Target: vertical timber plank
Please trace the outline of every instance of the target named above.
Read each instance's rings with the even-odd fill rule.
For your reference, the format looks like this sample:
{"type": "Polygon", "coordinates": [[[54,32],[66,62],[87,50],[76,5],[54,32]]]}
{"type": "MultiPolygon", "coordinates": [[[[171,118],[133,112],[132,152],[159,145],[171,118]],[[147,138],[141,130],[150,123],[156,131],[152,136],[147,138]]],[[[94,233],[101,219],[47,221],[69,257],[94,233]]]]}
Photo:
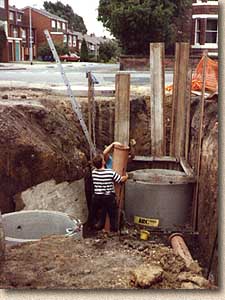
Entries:
{"type": "Polygon", "coordinates": [[[189,55],[189,51],[190,47],[189,43],[176,43],[175,67],[175,71],[173,87],[173,93],[174,91],[173,98],[172,112],[171,135],[171,142],[170,155],[177,157],[184,157],[185,155],[186,128],[187,110],[186,100],[187,93],[186,91],[187,87],[188,75],[189,55]]]}
{"type": "Polygon", "coordinates": [[[188,160],[189,147],[190,133],[190,120],[191,102],[191,95],[192,77],[192,69],[190,66],[188,70],[187,87],[186,104],[186,112],[187,110],[186,117],[186,132],[185,149],[185,158],[187,162],[188,160]]]}
{"type": "Polygon", "coordinates": [[[130,118],[130,73],[118,72],[116,75],[116,82],[115,109],[115,123],[114,140],[119,142],[127,146],[129,145],[129,140],[130,118]]]}
{"type": "Polygon", "coordinates": [[[196,231],[198,230],[198,217],[199,209],[198,211],[199,201],[199,181],[201,165],[201,159],[203,132],[204,113],[205,99],[206,79],[206,71],[208,55],[208,51],[204,49],[203,55],[204,59],[203,64],[202,87],[201,94],[200,115],[200,122],[198,139],[197,160],[196,168],[197,178],[197,182],[195,188],[194,195],[193,216],[193,230],[196,231]]]}
{"type": "MultiPolygon", "coordinates": [[[[119,142],[125,146],[129,145],[130,118],[130,74],[125,72],[119,72],[116,74],[115,87],[116,92],[115,97],[115,116],[114,137],[114,141],[119,142]]],[[[118,212],[118,222],[119,224],[121,212],[123,208],[124,198],[124,184],[121,186],[115,186],[115,190],[117,198],[117,204],[119,209],[118,212]]],[[[107,214],[105,225],[105,229],[108,233],[110,230],[110,226],[109,217],[107,214]]],[[[115,165],[113,162],[113,169],[119,173],[120,173],[120,165],[119,168],[115,167],[115,165]]],[[[113,155],[113,161],[116,160],[115,153],[113,155]]],[[[125,168],[126,171],[126,165],[125,168]]],[[[123,175],[125,174],[120,174],[123,175]]]]}
{"type": "Polygon", "coordinates": [[[163,109],[164,105],[165,91],[164,66],[164,43],[150,43],[150,65],[151,87],[150,97],[151,107],[151,155],[156,156],[164,156],[165,152],[164,114],[163,109]]]}

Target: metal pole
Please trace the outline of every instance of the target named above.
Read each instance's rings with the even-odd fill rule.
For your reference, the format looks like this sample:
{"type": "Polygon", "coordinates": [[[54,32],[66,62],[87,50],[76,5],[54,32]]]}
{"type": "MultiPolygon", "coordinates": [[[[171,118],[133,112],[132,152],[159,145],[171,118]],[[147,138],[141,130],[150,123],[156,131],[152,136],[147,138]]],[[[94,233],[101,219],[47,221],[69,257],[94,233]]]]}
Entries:
{"type": "Polygon", "coordinates": [[[32,44],[33,42],[32,41],[33,37],[32,39],[32,22],[31,11],[31,7],[29,7],[29,25],[30,27],[29,34],[30,32],[29,36],[30,48],[29,46],[30,50],[30,53],[29,51],[30,57],[30,63],[32,66],[33,62],[33,51],[32,47],[33,49],[32,44]]]}

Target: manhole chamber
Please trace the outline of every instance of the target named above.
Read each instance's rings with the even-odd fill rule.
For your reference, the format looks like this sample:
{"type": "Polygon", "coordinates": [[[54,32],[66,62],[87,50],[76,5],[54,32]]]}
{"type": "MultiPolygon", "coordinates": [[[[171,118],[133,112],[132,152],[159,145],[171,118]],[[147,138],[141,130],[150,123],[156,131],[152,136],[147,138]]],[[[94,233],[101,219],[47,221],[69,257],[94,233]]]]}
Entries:
{"type": "Polygon", "coordinates": [[[168,230],[179,230],[185,229],[190,230],[191,224],[191,213],[192,207],[193,191],[195,180],[194,176],[187,175],[185,171],[180,168],[176,168],[179,170],[154,168],[139,169],[129,172],[129,178],[126,183],[125,188],[125,212],[126,220],[133,225],[135,223],[146,226],[152,226],[168,230]]]}
{"type": "Polygon", "coordinates": [[[70,235],[76,238],[82,238],[82,226],[79,220],[74,219],[64,213],[56,211],[34,210],[28,210],[26,211],[20,211],[11,213],[3,214],[2,217],[4,231],[6,243],[14,244],[32,241],[36,241],[45,236],[58,235],[70,235]]]}

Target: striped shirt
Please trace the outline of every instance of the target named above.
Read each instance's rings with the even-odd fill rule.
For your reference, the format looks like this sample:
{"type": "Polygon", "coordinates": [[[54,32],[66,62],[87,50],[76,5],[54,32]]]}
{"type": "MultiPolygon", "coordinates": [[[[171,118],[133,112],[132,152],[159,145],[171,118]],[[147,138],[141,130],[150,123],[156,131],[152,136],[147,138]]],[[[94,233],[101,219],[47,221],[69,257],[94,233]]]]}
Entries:
{"type": "Polygon", "coordinates": [[[114,187],[114,182],[119,183],[121,182],[121,176],[117,173],[111,169],[94,169],[92,172],[92,177],[94,189],[94,193],[97,194],[105,195],[109,195],[115,192],[114,187]]]}

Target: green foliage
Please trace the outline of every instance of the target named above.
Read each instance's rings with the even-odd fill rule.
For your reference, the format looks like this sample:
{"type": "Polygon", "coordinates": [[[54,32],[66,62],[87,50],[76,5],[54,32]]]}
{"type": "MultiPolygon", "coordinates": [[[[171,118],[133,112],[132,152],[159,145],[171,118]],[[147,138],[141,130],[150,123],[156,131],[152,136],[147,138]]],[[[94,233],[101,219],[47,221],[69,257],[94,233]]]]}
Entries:
{"type": "Polygon", "coordinates": [[[178,21],[181,16],[185,16],[186,9],[192,6],[191,5],[192,1],[188,0],[110,0],[100,0],[98,10],[98,20],[102,22],[104,27],[105,27],[119,40],[124,53],[127,54],[149,54],[149,42],[165,42],[167,48],[174,43],[179,26],[178,21]]]}
{"type": "Polygon", "coordinates": [[[2,57],[3,53],[3,49],[7,40],[7,39],[4,27],[2,26],[0,26],[0,60],[2,57]]]}
{"type": "Polygon", "coordinates": [[[114,58],[119,55],[119,51],[117,43],[113,41],[107,41],[105,42],[100,44],[99,49],[99,60],[104,62],[108,62],[113,58],[114,58]]]}
{"type": "MultiPolygon", "coordinates": [[[[47,42],[40,44],[40,46],[38,48],[38,56],[42,57],[47,56],[52,56],[52,53],[50,48],[47,42]]],[[[56,50],[58,54],[58,55],[62,55],[70,53],[69,52],[69,51],[68,47],[61,43],[56,43],[55,46],[56,50]]]]}
{"type": "Polygon", "coordinates": [[[59,1],[55,2],[57,3],[53,3],[50,1],[44,1],[43,6],[45,9],[45,10],[62,18],[68,21],[69,28],[76,31],[82,32],[83,34],[87,32],[87,29],[84,23],[83,18],[75,13],[70,5],[65,5],[59,1]]]}
{"type": "Polygon", "coordinates": [[[89,61],[89,56],[88,49],[85,39],[83,39],[82,42],[80,52],[80,60],[81,62],[85,62],[89,61]]]}

